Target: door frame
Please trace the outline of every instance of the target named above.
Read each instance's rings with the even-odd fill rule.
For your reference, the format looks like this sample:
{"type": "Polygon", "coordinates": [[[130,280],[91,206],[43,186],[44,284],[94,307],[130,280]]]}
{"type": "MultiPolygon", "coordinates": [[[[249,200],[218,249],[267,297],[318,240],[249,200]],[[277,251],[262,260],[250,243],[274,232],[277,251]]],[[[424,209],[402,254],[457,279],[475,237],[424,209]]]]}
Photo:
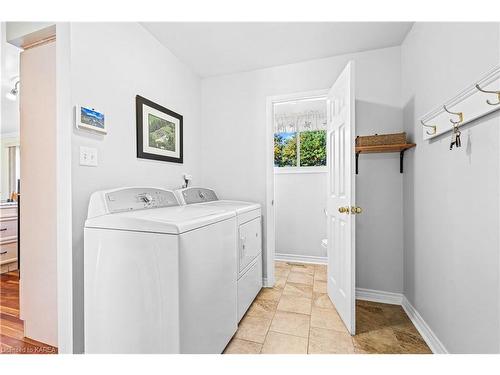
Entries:
{"type": "MultiPolygon", "coordinates": [[[[72,225],[71,146],[73,115],[71,104],[71,74],[70,65],[71,57],[70,22],[58,22],[53,26],[48,26],[50,32],[55,32],[56,57],[55,55],[56,73],[56,180],[57,189],[54,193],[56,197],[56,248],[57,274],[57,300],[58,354],[73,354],[73,280],[72,225]]],[[[42,29],[31,33],[31,41],[47,39],[46,30],[42,29]]],[[[2,21],[0,34],[3,38],[6,31],[6,22],[2,21]]]]}
{"type": "Polygon", "coordinates": [[[57,246],[57,292],[58,314],[58,353],[71,355],[74,351],[73,322],[73,260],[72,227],[72,146],[73,116],[71,96],[71,27],[69,22],[56,22],[56,127],[57,131],[56,152],[57,207],[57,232],[56,236],[57,246]]]}
{"type": "Polygon", "coordinates": [[[274,104],[297,100],[312,99],[326,97],[330,89],[317,89],[319,90],[304,91],[281,95],[269,96],[266,99],[266,130],[265,135],[266,165],[266,217],[264,221],[265,228],[265,265],[266,275],[264,278],[264,287],[273,287],[275,282],[274,269],[276,235],[275,214],[275,207],[274,203],[275,199],[274,154],[274,115],[273,108],[274,104]]]}

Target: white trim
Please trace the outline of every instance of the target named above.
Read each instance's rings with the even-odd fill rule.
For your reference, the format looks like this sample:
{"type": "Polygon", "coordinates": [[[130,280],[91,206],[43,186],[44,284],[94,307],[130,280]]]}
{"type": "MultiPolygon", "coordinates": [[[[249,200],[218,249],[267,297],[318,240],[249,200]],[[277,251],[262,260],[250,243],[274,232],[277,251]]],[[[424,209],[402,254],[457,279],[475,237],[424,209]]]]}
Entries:
{"type": "Polygon", "coordinates": [[[266,208],[266,215],[264,224],[265,232],[265,258],[265,271],[266,285],[274,285],[275,278],[274,273],[275,241],[275,215],[274,203],[275,199],[274,194],[274,148],[273,109],[274,101],[269,96],[266,100],[266,131],[265,135],[266,163],[266,198],[265,202],[266,208]]]}
{"type": "Polygon", "coordinates": [[[317,167],[274,167],[274,174],[323,174],[328,173],[328,171],[326,166],[319,166],[317,167]]]}
{"type": "Polygon", "coordinates": [[[403,295],[400,293],[389,292],[369,289],[360,288],[356,288],[356,299],[375,302],[382,303],[390,304],[401,305],[403,300],[403,295]]]}
{"type": "Polygon", "coordinates": [[[402,293],[398,293],[360,288],[356,288],[356,299],[388,304],[401,305],[415,327],[431,350],[435,354],[447,354],[449,353],[445,347],[415,308],[411,304],[406,297],[402,293]]]}
{"type": "Polygon", "coordinates": [[[57,186],[56,197],[57,232],[56,236],[57,246],[57,292],[58,314],[58,352],[68,354],[73,353],[73,275],[72,271],[73,265],[72,236],[72,199],[71,166],[71,143],[72,129],[73,113],[71,104],[70,47],[70,23],[56,23],[56,75],[56,109],[57,123],[56,156],[57,160],[56,171],[57,186]]]}
{"type": "Polygon", "coordinates": [[[443,344],[414,307],[410,303],[404,295],[403,297],[402,306],[408,316],[418,331],[433,353],[438,354],[447,354],[449,353],[443,344]]]}
{"type": "Polygon", "coordinates": [[[274,281],[272,284],[268,283],[268,279],[265,277],[263,277],[263,287],[267,288],[271,288],[274,287],[274,281]]]}
{"type": "Polygon", "coordinates": [[[0,138],[1,136],[2,140],[4,140],[14,138],[12,139],[17,139],[18,143],[19,141],[20,134],[18,130],[17,132],[13,132],[5,133],[0,134],[0,138]]]}
{"type": "Polygon", "coordinates": [[[320,264],[327,264],[327,257],[310,256],[304,255],[286,254],[280,253],[276,253],[275,256],[275,260],[280,261],[295,262],[299,263],[320,264]]]}

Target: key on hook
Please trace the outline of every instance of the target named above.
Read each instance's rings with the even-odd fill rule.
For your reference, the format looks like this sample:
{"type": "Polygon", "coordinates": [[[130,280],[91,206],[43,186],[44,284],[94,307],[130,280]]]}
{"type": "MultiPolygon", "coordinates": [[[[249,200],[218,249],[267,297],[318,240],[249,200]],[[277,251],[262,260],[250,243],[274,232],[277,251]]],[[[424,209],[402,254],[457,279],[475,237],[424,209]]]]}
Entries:
{"type": "Polygon", "coordinates": [[[461,133],[457,126],[455,125],[453,128],[453,130],[450,145],[450,149],[451,151],[454,145],[456,148],[461,147],[461,133]]]}

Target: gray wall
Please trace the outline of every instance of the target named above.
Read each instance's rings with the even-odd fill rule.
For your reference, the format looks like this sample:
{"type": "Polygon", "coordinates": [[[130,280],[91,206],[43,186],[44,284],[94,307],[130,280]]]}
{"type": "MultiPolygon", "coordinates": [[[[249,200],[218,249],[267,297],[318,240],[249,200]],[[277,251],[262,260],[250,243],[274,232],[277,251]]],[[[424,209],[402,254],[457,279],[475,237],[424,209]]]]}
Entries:
{"type": "Polygon", "coordinates": [[[74,294],[74,348],[77,353],[83,351],[83,230],[90,194],[97,190],[136,185],[178,188],[182,183],[182,172],[194,174],[194,184],[200,174],[200,100],[201,90],[199,78],[187,68],[141,26],[135,23],[71,23],[71,84],[73,105],[80,104],[92,106],[105,112],[108,134],[104,136],[92,134],[74,129],[72,140],[73,240],[74,294]],[[136,140],[135,97],[137,93],[184,116],[184,164],[160,162],[136,158],[136,140]],[[97,147],[99,164],[96,168],[79,166],[79,146],[97,147]]]}
{"type": "MultiPolygon", "coordinates": [[[[399,293],[403,292],[403,224],[402,191],[403,176],[400,172],[399,153],[388,154],[360,154],[358,163],[359,173],[356,177],[356,204],[363,208],[363,213],[356,216],[356,287],[399,293]]],[[[370,135],[376,133],[394,133],[403,131],[402,112],[401,107],[356,99],[356,135],[370,135]]],[[[414,150],[409,150],[406,155],[411,154],[414,150]]],[[[394,88],[399,93],[400,88],[394,88]]]]}
{"type": "MultiPolygon", "coordinates": [[[[202,80],[202,184],[215,188],[223,198],[248,200],[262,203],[265,216],[266,161],[265,157],[266,97],[329,88],[334,82],[348,61],[352,59],[356,61],[356,91],[359,134],[370,134],[402,130],[400,103],[401,76],[400,65],[400,47],[389,48],[333,57],[236,74],[208,78],[202,80]]],[[[360,174],[357,179],[357,203],[365,209],[365,213],[358,216],[357,242],[357,287],[396,292],[402,292],[402,262],[403,258],[402,225],[402,178],[399,172],[399,154],[385,155],[361,155],[360,160],[360,174]]]]}
{"type": "Polygon", "coordinates": [[[408,154],[404,178],[404,294],[451,353],[482,353],[499,352],[499,139],[500,114],[494,114],[473,123],[462,130],[463,148],[449,152],[449,133],[429,142],[422,140],[422,126],[418,123],[421,116],[472,83],[483,73],[499,63],[500,51],[500,24],[476,23],[416,23],[402,45],[402,90],[405,129],[417,140],[418,145],[414,152],[408,154]]]}

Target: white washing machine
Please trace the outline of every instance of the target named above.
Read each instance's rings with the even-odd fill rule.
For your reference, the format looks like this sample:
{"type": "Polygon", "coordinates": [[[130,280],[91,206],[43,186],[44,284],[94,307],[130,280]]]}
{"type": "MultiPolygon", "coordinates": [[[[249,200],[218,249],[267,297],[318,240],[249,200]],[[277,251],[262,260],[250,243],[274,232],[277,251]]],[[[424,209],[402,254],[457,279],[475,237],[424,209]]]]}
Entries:
{"type": "Polygon", "coordinates": [[[235,213],[214,207],[190,206],[181,206],[172,191],[154,188],[139,188],[135,187],[96,192],[91,196],[85,230],[84,258],[85,352],[90,353],[221,353],[237,329],[237,310],[236,255],[234,251],[234,244],[237,238],[235,213]]]}
{"type": "Polygon", "coordinates": [[[237,216],[237,224],[238,240],[235,244],[235,251],[237,255],[238,280],[237,284],[238,294],[238,321],[240,321],[262,287],[262,235],[261,208],[260,204],[250,202],[227,200],[219,200],[215,192],[211,189],[196,187],[189,187],[175,191],[180,204],[193,205],[200,207],[209,207],[222,209],[228,212],[235,212],[237,216]]]}

